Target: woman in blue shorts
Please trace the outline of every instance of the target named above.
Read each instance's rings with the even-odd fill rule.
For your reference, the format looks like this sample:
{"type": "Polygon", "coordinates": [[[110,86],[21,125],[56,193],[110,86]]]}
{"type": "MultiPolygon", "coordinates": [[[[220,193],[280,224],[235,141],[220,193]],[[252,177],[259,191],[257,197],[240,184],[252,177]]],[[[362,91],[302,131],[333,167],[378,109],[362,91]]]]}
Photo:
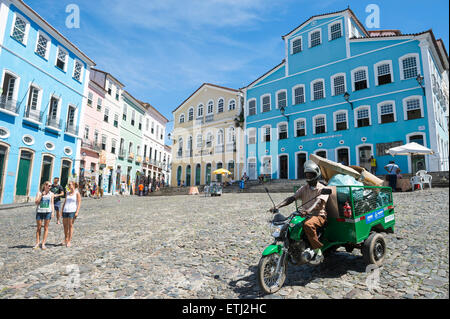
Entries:
{"type": "Polygon", "coordinates": [[[35,203],[37,205],[36,214],[37,229],[36,232],[36,243],[34,247],[35,249],[39,248],[42,223],[44,220],[44,232],[42,242],[42,249],[46,249],[45,243],[47,239],[48,233],[48,228],[50,221],[54,214],[54,194],[50,190],[52,184],[48,181],[42,185],[41,190],[38,194],[36,198],[35,203]]]}
{"type": "Polygon", "coordinates": [[[73,234],[73,228],[74,222],[78,215],[80,207],[81,201],[81,196],[77,189],[76,183],[71,180],[68,184],[69,191],[66,195],[66,199],[63,205],[62,210],[63,223],[64,227],[64,232],[65,238],[63,243],[61,243],[67,247],[70,247],[73,234]]]}

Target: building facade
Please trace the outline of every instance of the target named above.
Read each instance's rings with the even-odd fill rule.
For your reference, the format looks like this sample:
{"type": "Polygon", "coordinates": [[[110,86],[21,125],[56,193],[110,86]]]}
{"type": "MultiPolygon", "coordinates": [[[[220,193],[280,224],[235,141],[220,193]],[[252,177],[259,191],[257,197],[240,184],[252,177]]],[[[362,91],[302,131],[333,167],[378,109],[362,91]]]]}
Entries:
{"type": "Polygon", "coordinates": [[[241,91],[205,83],[172,112],[174,119],[174,129],[171,137],[173,141],[172,152],[172,170],[171,185],[176,186],[182,183],[186,186],[203,185],[208,184],[212,181],[221,181],[223,176],[211,174],[214,170],[225,167],[233,174],[229,177],[233,180],[239,179],[243,171],[243,166],[245,159],[243,140],[244,136],[243,129],[235,123],[241,111],[241,91]]]}
{"type": "Polygon", "coordinates": [[[277,179],[296,179],[304,177],[303,164],[312,153],[348,165],[358,165],[370,169],[369,159],[372,154],[378,161],[377,174],[385,174],[384,166],[393,158],[385,153],[388,148],[410,142],[416,142],[434,150],[436,154],[430,156],[396,157],[395,160],[403,172],[414,172],[420,169],[431,171],[448,170],[448,130],[445,124],[445,111],[448,107],[448,98],[439,98],[434,91],[433,82],[439,83],[448,68],[448,57],[442,42],[436,41],[431,30],[420,33],[404,35],[397,30],[368,32],[350,9],[312,17],[290,32],[282,37],[285,44],[284,58],[282,62],[243,89],[245,94],[246,140],[246,170],[252,180],[261,174],[268,174],[277,179]]]}
{"type": "Polygon", "coordinates": [[[79,128],[86,99],[84,93],[87,89],[90,69],[95,63],[22,1],[18,0],[8,1],[4,0],[0,2],[0,124],[0,203],[6,204],[16,202],[32,201],[42,183],[59,176],[64,187],[71,176],[75,176],[79,166],[78,154],[80,149],[79,128]]]}

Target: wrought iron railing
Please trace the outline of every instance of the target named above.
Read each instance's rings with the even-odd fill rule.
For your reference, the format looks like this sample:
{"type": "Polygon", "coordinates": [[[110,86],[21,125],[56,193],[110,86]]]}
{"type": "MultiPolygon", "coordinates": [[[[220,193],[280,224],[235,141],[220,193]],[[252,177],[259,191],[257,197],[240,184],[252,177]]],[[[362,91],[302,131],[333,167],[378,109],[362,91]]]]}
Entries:
{"type": "Polygon", "coordinates": [[[58,129],[60,130],[62,126],[62,123],[60,119],[48,117],[46,122],[46,126],[51,128],[58,129]]]}
{"type": "Polygon", "coordinates": [[[17,103],[17,101],[9,98],[5,95],[1,95],[0,98],[0,109],[1,109],[17,114],[19,114],[20,104],[17,103]]]}
{"type": "Polygon", "coordinates": [[[71,126],[68,122],[66,125],[65,132],[73,135],[78,135],[78,126],[72,125],[71,126]]]}
{"type": "Polygon", "coordinates": [[[24,118],[27,119],[39,122],[41,123],[43,118],[44,113],[43,111],[33,110],[29,108],[27,108],[24,113],[24,118]]]}

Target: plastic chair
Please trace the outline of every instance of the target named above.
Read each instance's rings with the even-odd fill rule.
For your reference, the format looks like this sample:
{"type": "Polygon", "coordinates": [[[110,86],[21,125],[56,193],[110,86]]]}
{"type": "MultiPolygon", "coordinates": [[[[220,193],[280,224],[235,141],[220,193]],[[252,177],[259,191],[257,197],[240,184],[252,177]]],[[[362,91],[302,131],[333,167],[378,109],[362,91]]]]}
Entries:
{"type": "Polygon", "coordinates": [[[423,170],[420,170],[416,172],[416,176],[418,176],[422,177],[427,174],[427,171],[423,170]]]}
{"type": "Polygon", "coordinates": [[[412,176],[410,179],[411,185],[414,192],[415,189],[415,185],[419,185],[421,190],[423,190],[423,182],[422,177],[415,175],[417,176],[412,176]]]}
{"type": "Polygon", "coordinates": [[[428,184],[428,185],[431,190],[431,186],[432,176],[428,174],[424,174],[426,175],[422,176],[422,185],[424,184],[428,184]]]}

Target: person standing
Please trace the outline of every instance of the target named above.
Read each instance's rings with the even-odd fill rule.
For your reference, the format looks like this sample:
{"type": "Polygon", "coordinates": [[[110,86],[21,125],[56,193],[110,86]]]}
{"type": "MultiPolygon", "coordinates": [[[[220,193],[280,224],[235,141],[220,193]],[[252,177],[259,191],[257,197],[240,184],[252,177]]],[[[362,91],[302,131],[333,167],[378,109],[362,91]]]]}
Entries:
{"type": "Polygon", "coordinates": [[[77,190],[77,186],[75,182],[71,181],[68,185],[69,190],[62,208],[63,223],[64,227],[64,234],[65,238],[63,243],[61,243],[67,247],[70,247],[73,234],[74,222],[78,215],[81,203],[81,195],[77,190]]]}
{"type": "Polygon", "coordinates": [[[36,243],[34,249],[38,249],[40,242],[40,237],[43,220],[44,222],[44,231],[41,248],[45,251],[46,247],[45,245],[48,235],[48,227],[51,219],[54,215],[54,194],[50,191],[52,184],[48,181],[41,186],[41,190],[38,194],[36,198],[35,203],[37,205],[36,212],[36,220],[37,224],[36,235],[36,243]]]}
{"type": "Polygon", "coordinates": [[[376,173],[377,166],[377,162],[375,158],[374,159],[373,154],[370,158],[371,172],[371,174],[375,175],[376,173]]]}
{"type": "Polygon", "coordinates": [[[384,167],[385,169],[388,173],[388,177],[389,185],[392,189],[393,193],[394,192],[396,191],[397,183],[397,174],[399,174],[401,170],[400,169],[398,165],[393,161],[391,161],[385,166],[384,167]]]}
{"type": "Polygon", "coordinates": [[[60,221],[62,213],[61,212],[61,198],[64,197],[64,191],[63,187],[59,184],[59,178],[55,177],[53,181],[53,183],[50,190],[54,195],[54,208],[56,212],[56,216],[57,222],[55,223],[59,224],[61,223],[60,221]]]}

